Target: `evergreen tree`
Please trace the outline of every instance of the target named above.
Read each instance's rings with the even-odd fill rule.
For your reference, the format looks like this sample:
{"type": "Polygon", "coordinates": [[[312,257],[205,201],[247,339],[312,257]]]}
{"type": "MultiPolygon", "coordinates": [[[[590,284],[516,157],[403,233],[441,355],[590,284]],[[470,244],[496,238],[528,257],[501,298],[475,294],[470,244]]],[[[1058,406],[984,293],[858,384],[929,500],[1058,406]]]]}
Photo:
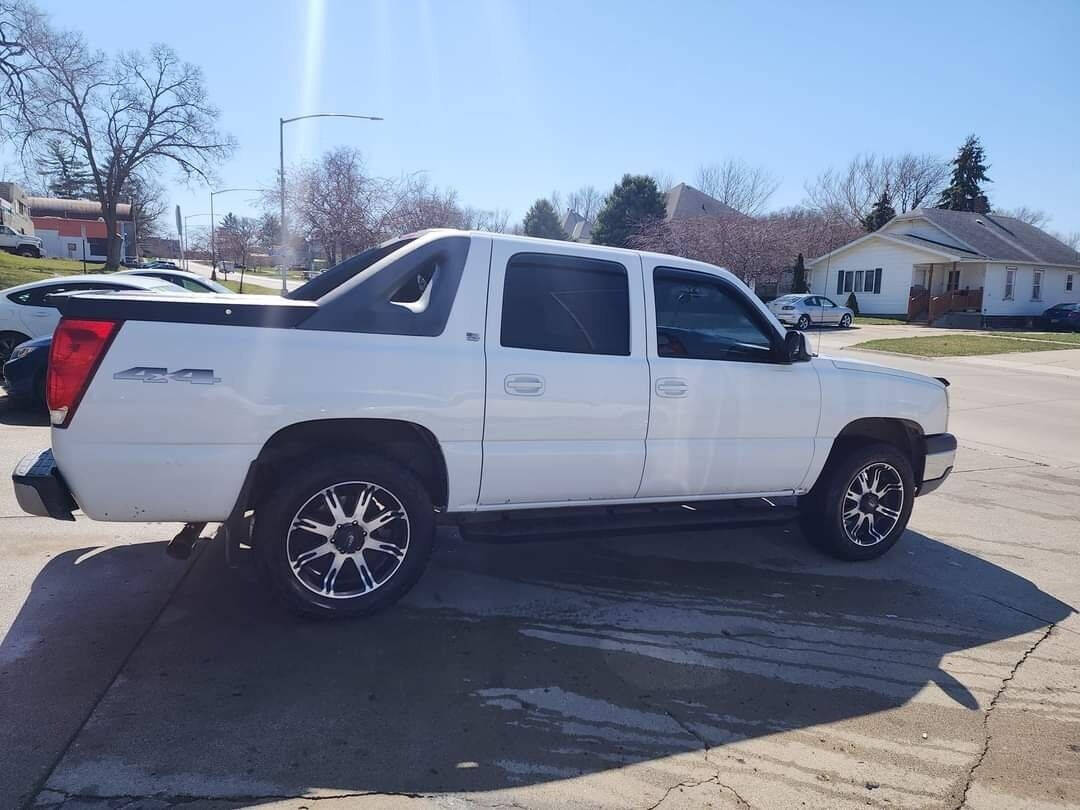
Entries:
{"type": "Polygon", "coordinates": [[[863,222],[865,229],[869,232],[873,232],[879,229],[896,216],[896,212],[891,203],[891,198],[888,186],[887,185],[863,222]]]}
{"type": "Polygon", "coordinates": [[[39,171],[49,178],[48,192],[55,197],[66,199],[96,199],[96,191],[92,175],[86,163],[79,159],[73,147],[66,145],[58,139],[52,139],[46,145],[46,155],[39,163],[39,171]]]}
{"type": "Polygon", "coordinates": [[[647,176],[626,174],[606,199],[598,215],[592,231],[592,243],[620,247],[630,247],[630,241],[640,226],[651,222],[663,220],[666,214],[665,200],[654,179],[647,176]]]}
{"type": "Polygon", "coordinates": [[[567,240],[568,236],[563,229],[553,206],[547,199],[538,199],[530,208],[524,218],[523,226],[525,235],[543,238],[561,240],[567,240]]]}
{"type": "Polygon", "coordinates": [[[988,167],[985,163],[985,153],[977,137],[972,133],[960,148],[954,161],[950,185],[943,191],[937,207],[942,209],[986,213],[990,211],[989,200],[979,184],[992,182],[986,173],[988,167]]]}
{"type": "Polygon", "coordinates": [[[807,293],[808,289],[806,284],[804,258],[803,254],[800,252],[797,256],[796,262],[793,269],[792,290],[793,293],[807,293]]]}

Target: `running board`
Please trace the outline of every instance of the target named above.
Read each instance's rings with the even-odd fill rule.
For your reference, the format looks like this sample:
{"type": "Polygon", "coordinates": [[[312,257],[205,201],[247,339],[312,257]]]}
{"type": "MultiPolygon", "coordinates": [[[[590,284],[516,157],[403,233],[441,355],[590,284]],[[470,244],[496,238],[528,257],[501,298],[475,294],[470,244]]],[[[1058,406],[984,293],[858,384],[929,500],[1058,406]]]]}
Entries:
{"type": "Polygon", "coordinates": [[[456,513],[442,515],[443,521],[457,525],[466,540],[481,542],[519,542],[550,539],[561,539],[578,535],[620,535],[669,531],[688,531],[715,528],[740,528],[789,522],[798,516],[794,498],[774,499],[758,499],[728,500],[616,506],[570,507],[551,509],[513,510],[504,512],[456,513]]]}

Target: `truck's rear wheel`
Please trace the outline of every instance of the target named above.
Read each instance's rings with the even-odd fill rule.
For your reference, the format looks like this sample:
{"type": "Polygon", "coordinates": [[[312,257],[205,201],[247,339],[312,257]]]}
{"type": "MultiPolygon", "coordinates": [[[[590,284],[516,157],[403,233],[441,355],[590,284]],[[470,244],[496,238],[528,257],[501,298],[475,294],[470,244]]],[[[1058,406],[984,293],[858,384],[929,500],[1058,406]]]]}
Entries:
{"type": "Polygon", "coordinates": [[[914,477],[909,459],[895,447],[884,442],[854,446],[833,458],[812,491],[800,501],[800,521],[804,534],[827,553],[844,560],[869,560],[884,554],[903,534],[911,513],[915,492],[914,477]]]}
{"type": "Polygon", "coordinates": [[[369,614],[388,606],[402,597],[419,578],[433,549],[434,513],[430,497],[418,479],[407,468],[374,455],[359,454],[336,456],[284,481],[256,507],[254,540],[268,583],[291,610],[306,616],[330,618],[369,614]]]}

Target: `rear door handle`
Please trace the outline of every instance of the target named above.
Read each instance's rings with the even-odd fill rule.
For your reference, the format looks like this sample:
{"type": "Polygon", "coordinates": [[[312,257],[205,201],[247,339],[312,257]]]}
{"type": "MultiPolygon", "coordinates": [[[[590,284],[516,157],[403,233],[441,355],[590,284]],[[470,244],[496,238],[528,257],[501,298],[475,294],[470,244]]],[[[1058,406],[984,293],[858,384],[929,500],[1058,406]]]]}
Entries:
{"type": "Polygon", "coordinates": [[[689,388],[686,380],[679,378],[666,377],[657,379],[655,385],[655,391],[658,396],[670,398],[682,398],[688,395],[689,388]]]}
{"type": "Polygon", "coordinates": [[[543,377],[533,374],[512,374],[506,376],[504,380],[504,390],[507,394],[519,396],[542,396],[545,390],[545,382],[543,377]]]}

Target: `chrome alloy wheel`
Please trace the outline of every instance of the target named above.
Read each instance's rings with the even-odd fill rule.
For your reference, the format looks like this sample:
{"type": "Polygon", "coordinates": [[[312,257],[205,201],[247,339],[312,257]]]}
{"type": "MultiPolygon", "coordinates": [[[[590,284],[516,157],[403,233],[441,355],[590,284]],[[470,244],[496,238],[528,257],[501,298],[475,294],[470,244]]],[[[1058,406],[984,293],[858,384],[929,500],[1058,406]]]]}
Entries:
{"type": "Polygon", "coordinates": [[[348,599],[371,593],[389,581],[399,569],[408,551],[410,532],[408,515],[400,500],[388,490],[376,484],[360,481],[348,481],[332,485],[318,492],[305,502],[292,518],[286,544],[286,551],[291,572],[306,589],[322,597],[348,599]]]}
{"type": "Polygon", "coordinates": [[[905,491],[903,481],[898,471],[892,465],[882,462],[875,462],[868,465],[855,475],[845,492],[842,510],[842,521],[846,537],[857,545],[866,547],[875,545],[885,540],[899,522],[904,508],[905,491]]]}

